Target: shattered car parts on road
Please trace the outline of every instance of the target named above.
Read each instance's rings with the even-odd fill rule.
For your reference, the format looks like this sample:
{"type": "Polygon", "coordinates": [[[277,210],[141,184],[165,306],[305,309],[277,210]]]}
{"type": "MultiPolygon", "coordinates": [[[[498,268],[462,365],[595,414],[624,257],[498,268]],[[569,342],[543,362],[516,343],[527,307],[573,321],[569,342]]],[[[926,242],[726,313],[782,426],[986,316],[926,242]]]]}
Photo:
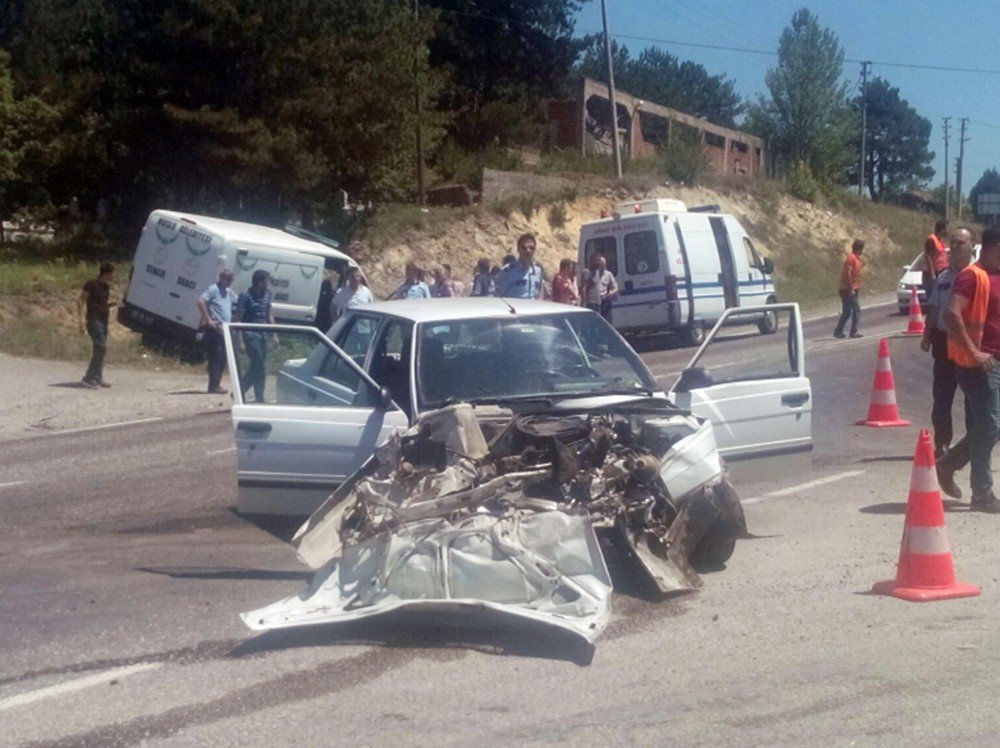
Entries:
{"type": "Polygon", "coordinates": [[[611,583],[594,527],[605,529],[622,539],[662,594],[689,591],[702,584],[688,561],[722,564],[746,529],[738,498],[723,476],[709,425],[682,414],[663,400],[663,415],[651,416],[648,400],[606,411],[515,416],[502,426],[488,445],[471,405],[454,405],[423,416],[404,436],[392,438],[310,518],[295,538],[301,560],[319,571],[306,592],[242,616],[254,630],[353,620],[405,607],[422,609],[479,606],[562,627],[593,642],[610,620],[611,583]]]}

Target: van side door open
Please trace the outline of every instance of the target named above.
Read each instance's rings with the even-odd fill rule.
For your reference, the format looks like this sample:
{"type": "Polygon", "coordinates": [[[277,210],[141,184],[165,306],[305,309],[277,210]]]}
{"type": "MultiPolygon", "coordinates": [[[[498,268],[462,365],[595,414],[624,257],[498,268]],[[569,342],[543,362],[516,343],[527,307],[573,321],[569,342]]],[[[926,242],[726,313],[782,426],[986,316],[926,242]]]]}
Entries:
{"type": "Polygon", "coordinates": [[[726,310],[668,394],[678,406],[712,422],[720,452],[733,472],[751,478],[794,474],[808,470],[811,464],[812,439],[811,430],[812,395],[810,382],[805,373],[804,341],[798,304],[788,303],[726,310]],[[765,311],[784,317],[786,336],[774,335],[759,338],[750,323],[765,311]],[[734,358],[726,349],[727,340],[755,337],[753,351],[734,358]]]}
{"type": "Polygon", "coordinates": [[[719,260],[719,281],[722,286],[725,308],[739,307],[739,280],[737,276],[733,251],[724,220],[718,216],[711,216],[709,220],[719,260]]]}
{"type": "Polygon", "coordinates": [[[315,328],[289,325],[258,325],[234,323],[226,326],[225,337],[234,401],[232,416],[238,459],[238,510],[245,513],[310,514],[334,488],[369,458],[378,444],[409,427],[409,416],[363,368],[381,327],[379,316],[356,314],[337,330],[336,344],[315,328]]]}

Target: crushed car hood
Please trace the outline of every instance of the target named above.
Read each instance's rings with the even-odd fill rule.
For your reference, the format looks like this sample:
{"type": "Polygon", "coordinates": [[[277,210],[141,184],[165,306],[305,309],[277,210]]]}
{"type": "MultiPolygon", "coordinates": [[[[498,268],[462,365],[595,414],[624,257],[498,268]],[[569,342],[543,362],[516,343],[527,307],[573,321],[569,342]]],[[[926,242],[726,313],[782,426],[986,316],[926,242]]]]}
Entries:
{"type": "Polygon", "coordinates": [[[462,403],[423,415],[407,433],[390,439],[310,517],[293,539],[301,561],[318,570],[312,583],[300,594],[242,615],[253,630],[355,620],[403,608],[444,610],[480,608],[551,624],[593,642],[609,622],[612,585],[595,530],[608,533],[628,550],[638,570],[664,594],[695,590],[702,582],[688,561],[705,537],[723,534],[726,543],[746,531],[738,500],[725,481],[711,426],[663,402],[659,407],[618,405],[611,413],[604,409],[513,416],[502,423],[480,424],[474,407],[462,403]]]}

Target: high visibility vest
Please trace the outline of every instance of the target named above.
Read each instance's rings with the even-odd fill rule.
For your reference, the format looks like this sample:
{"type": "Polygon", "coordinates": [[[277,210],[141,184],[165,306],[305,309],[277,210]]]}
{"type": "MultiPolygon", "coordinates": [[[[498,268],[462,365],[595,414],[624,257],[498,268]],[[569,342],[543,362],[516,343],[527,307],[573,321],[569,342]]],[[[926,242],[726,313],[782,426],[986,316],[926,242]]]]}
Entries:
{"type": "Polygon", "coordinates": [[[927,238],[935,244],[935,255],[933,259],[928,258],[928,270],[932,272],[936,275],[948,267],[948,258],[947,249],[944,243],[936,234],[932,233],[927,238]]]}
{"type": "MultiPolygon", "coordinates": [[[[972,272],[975,276],[975,286],[974,295],[962,311],[962,319],[969,336],[977,349],[981,344],[986,317],[990,293],[990,280],[985,270],[976,263],[972,263],[956,276],[955,281],[962,275],[972,272]]],[[[948,356],[956,365],[968,368],[976,368],[978,364],[970,351],[949,333],[948,338],[948,356]]]]}

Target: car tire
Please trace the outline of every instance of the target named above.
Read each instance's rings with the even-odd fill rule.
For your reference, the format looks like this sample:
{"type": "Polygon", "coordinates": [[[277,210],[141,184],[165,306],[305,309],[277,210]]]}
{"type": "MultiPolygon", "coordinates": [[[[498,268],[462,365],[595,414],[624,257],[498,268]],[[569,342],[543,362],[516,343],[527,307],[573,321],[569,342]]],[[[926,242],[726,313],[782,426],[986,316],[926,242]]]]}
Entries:
{"type": "Polygon", "coordinates": [[[735,491],[726,480],[716,490],[725,492],[726,498],[725,504],[729,515],[718,520],[700,540],[689,555],[689,561],[696,570],[703,571],[721,568],[731,557],[735,549],[737,534],[745,532],[745,519],[742,506],[735,491]]]}
{"type": "Polygon", "coordinates": [[[908,308],[909,307],[899,306],[899,312],[901,316],[908,316],[909,312],[908,308]]]}
{"type": "Polygon", "coordinates": [[[683,344],[690,347],[699,346],[704,342],[705,336],[704,326],[699,322],[692,322],[684,328],[681,336],[683,344]]]}
{"type": "MultiPolygon", "coordinates": [[[[776,312],[767,312],[757,323],[758,330],[763,335],[775,334],[779,328],[779,321],[776,312]]],[[[777,303],[775,297],[770,297],[766,303],[771,304],[777,303]]]]}

